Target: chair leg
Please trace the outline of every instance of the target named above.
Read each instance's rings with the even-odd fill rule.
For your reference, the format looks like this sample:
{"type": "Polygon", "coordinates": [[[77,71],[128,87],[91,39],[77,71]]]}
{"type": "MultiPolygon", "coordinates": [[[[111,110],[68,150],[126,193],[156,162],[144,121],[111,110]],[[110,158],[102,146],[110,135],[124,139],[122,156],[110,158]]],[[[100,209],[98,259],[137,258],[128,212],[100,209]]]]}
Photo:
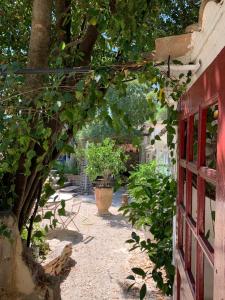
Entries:
{"type": "MultiPolygon", "coordinates": [[[[67,220],[65,224],[67,228],[68,226],[71,222],[72,222],[77,229],[79,233],[80,231],[73,219],[74,218],[71,218],[67,220]],[[67,221],[68,221],[68,222],[67,223],[67,221]]],[[[74,215],[74,217],[75,217],[75,216],[74,215]]]]}

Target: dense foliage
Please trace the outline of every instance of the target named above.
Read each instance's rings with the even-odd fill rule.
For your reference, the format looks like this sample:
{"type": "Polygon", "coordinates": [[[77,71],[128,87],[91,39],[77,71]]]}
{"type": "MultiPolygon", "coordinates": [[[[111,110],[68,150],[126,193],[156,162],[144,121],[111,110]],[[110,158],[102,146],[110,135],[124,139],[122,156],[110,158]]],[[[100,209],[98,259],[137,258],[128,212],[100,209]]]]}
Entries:
{"type": "MultiPolygon", "coordinates": [[[[170,12],[169,7],[178,5],[181,9],[187,1],[161,0],[148,1],[138,0],[133,1],[116,0],[74,1],[58,0],[54,1],[48,0],[18,0],[14,1],[2,1],[0,11],[0,48],[1,69],[9,72],[0,76],[1,101],[0,112],[0,210],[12,211],[18,220],[18,224],[20,231],[27,221],[42,186],[46,179],[54,161],[63,151],[68,153],[73,151],[67,143],[84,125],[94,120],[96,116],[100,119],[107,119],[109,123],[116,118],[122,119],[123,115],[116,114],[117,106],[113,102],[110,108],[105,96],[108,90],[112,88],[120,93],[125,92],[128,81],[136,79],[143,83],[148,82],[149,86],[154,86],[158,95],[158,101],[164,106],[166,105],[163,90],[165,83],[163,77],[151,62],[140,69],[136,63],[142,61],[144,53],[154,49],[154,39],[166,32],[170,34],[176,33],[178,27],[183,30],[186,25],[185,18],[174,19],[170,12]],[[41,74],[23,75],[13,75],[14,70],[26,66],[30,68],[91,67],[92,71],[87,74],[79,73],[64,74],[60,73],[48,75],[41,74]],[[164,25],[168,28],[167,32],[161,30],[164,25]],[[129,61],[134,62],[130,68],[129,61]]],[[[169,132],[173,132],[176,116],[174,111],[168,119],[167,128],[169,132]]],[[[194,11],[190,6],[185,4],[185,12],[194,11]]],[[[196,20],[196,14],[189,18],[190,23],[196,20]]],[[[175,88],[177,100],[181,91],[175,88]]]]}
{"type": "Polygon", "coordinates": [[[105,139],[101,144],[90,144],[86,150],[86,155],[87,163],[86,172],[89,177],[92,181],[97,179],[97,177],[103,178],[103,185],[107,187],[110,183],[110,179],[113,178],[115,179],[120,173],[120,172],[125,171],[125,162],[127,158],[122,148],[115,145],[115,142],[109,139],[105,139]]]}
{"type": "MultiPolygon", "coordinates": [[[[116,56],[118,60],[123,60],[122,54],[126,56],[134,55],[138,56],[144,48],[148,51],[154,50],[154,41],[156,37],[182,33],[185,31],[185,27],[198,21],[198,12],[201,0],[155,0],[151,1],[147,0],[125,1],[120,0],[64,1],[57,1],[52,8],[52,23],[51,21],[52,34],[51,49],[57,46],[56,40],[63,35],[63,40],[67,44],[70,38],[74,43],[72,50],[72,57],[67,59],[76,63],[77,45],[78,45],[77,38],[81,38],[88,24],[97,25],[100,33],[95,52],[93,56],[101,58],[96,60],[102,62],[100,59],[113,62],[116,56]],[[67,17],[64,28],[59,31],[55,31],[62,21],[57,18],[60,11],[60,6],[65,8],[65,13],[67,17]],[[119,57],[117,55],[119,50],[121,50],[119,57]],[[133,45],[130,45],[130,41],[133,41],[133,45]],[[70,13],[72,17],[70,21],[70,13]],[[110,51],[113,49],[117,51],[110,51]]],[[[1,19],[0,23],[1,41],[0,62],[4,64],[19,62],[26,63],[27,59],[29,43],[32,15],[32,1],[28,0],[19,0],[13,1],[1,1],[0,13],[1,19]]],[[[51,62],[55,61],[59,57],[52,50],[51,57],[51,62]]]]}
{"type": "Polygon", "coordinates": [[[173,34],[181,34],[184,32],[184,28],[185,28],[191,24],[198,23],[198,15],[199,9],[201,2],[201,0],[173,0],[169,1],[166,1],[168,2],[161,4],[165,7],[162,8],[162,15],[160,19],[161,21],[160,27],[162,36],[170,35],[173,31],[173,34]]]}
{"type": "MultiPolygon", "coordinates": [[[[128,190],[132,199],[131,203],[121,209],[124,215],[128,216],[129,221],[135,226],[139,227],[143,226],[150,231],[152,238],[146,241],[141,239],[134,231],[132,234],[132,238],[126,242],[133,244],[131,251],[132,250],[138,247],[147,253],[154,266],[152,271],[145,271],[139,268],[131,269],[137,275],[141,275],[144,279],[150,276],[156,281],[157,287],[161,289],[164,294],[171,295],[172,291],[174,276],[174,268],[172,264],[172,229],[173,217],[175,213],[176,183],[174,179],[170,176],[166,175],[165,168],[159,165],[158,167],[154,161],[147,164],[140,165],[138,169],[132,173],[129,179],[128,190]]],[[[128,279],[135,280],[135,278],[132,274],[128,279]]],[[[141,294],[145,289],[145,282],[144,286],[141,290],[141,294]]]]}
{"type": "Polygon", "coordinates": [[[72,163],[69,165],[64,162],[56,161],[53,166],[53,169],[57,171],[60,174],[67,174],[78,175],[80,172],[80,167],[77,161],[72,157],[72,159],[71,157],[72,163]]]}
{"type": "Polygon", "coordinates": [[[77,137],[96,142],[100,142],[109,137],[117,141],[117,143],[122,143],[129,142],[138,143],[142,138],[142,127],[145,121],[154,120],[156,115],[156,102],[157,104],[156,96],[152,90],[151,85],[150,87],[146,84],[140,84],[134,81],[127,84],[126,93],[121,95],[116,89],[109,89],[105,97],[106,101],[111,112],[111,119],[96,120],[82,129],[82,130],[77,137]],[[111,106],[114,109],[111,111],[111,106]]]}

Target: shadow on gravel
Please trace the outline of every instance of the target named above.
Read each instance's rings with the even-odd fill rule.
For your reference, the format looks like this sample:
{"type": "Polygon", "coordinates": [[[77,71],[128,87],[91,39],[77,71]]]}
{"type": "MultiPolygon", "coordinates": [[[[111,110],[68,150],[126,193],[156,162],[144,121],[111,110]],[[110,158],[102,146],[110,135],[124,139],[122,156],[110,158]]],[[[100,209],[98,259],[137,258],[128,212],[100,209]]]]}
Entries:
{"type": "Polygon", "coordinates": [[[123,228],[131,228],[131,226],[125,219],[122,215],[114,215],[112,214],[108,216],[104,216],[102,217],[103,219],[108,221],[108,222],[107,226],[108,225],[112,227],[123,228]]]}
{"type": "MultiPolygon", "coordinates": [[[[129,290],[129,286],[134,282],[130,281],[130,282],[127,281],[123,282],[119,281],[117,282],[121,289],[122,295],[123,293],[123,298],[121,299],[129,299],[139,300],[140,298],[140,289],[139,287],[134,285],[129,290]]],[[[144,299],[153,300],[157,300],[155,299],[162,300],[167,300],[164,297],[159,295],[159,291],[158,293],[152,292],[149,289],[146,294],[146,298],[144,299]]]]}
{"type": "Polygon", "coordinates": [[[117,282],[121,289],[121,290],[123,297],[122,299],[138,299],[138,300],[141,298],[139,297],[140,289],[138,287],[134,286],[130,289],[128,290],[129,287],[132,282],[131,283],[118,281],[119,282],[117,282]]]}
{"type": "Polygon", "coordinates": [[[59,276],[60,278],[60,283],[61,283],[66,280],[66,279],[69,275],[72,268],[75,267],[76,263],[76,261],[70,257],[69,257],[67,262],[60,274],[59,276]]]}
{"type": "Polygon", "coordinates": [[[54,229],[56,230],[51,230],[47,235],[47,239],[51,240],[52,239],[57,239],[61,241],[67,241],[72,242],[73,245],[77,244],[83,241],[83,235],[80,233],[76,231],[65,229],[54,229]]]}
{"type": "Polygon", "coordinates": [[[94,238],[94,236],[87,236],[82,242],[85,244],[87,244],[91,242],[94,238]]]}

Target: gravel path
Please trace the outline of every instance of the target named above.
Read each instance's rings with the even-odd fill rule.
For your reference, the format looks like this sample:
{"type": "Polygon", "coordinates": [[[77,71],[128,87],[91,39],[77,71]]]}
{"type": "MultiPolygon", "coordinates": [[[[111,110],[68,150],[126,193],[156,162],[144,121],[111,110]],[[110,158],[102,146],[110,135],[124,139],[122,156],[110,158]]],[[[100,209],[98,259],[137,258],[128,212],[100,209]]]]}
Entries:
{"type": "MultiPolygon", "coordinates": [[[[130,238],[132,230],[131,226],[127,223],[118,211],[118,207],[120,202],[121,192],[114,194],[113,204],[109,211],[113,214],[108,217],[98,217],[96,214],[97,210],[94,201],[93,196],[83,196],[75,201],[82,201],[80,212],[75,219],[76,224],[80,232],[73,225],[67,230],[60,230],[51,235],[50,238],[65,241],[69,241],[73,243],[72,265],[61,284],[61,290],[62,300],[95,300],[106,300],[139,299],[138,294],[138,288],[134,287],[131,291],[127,292],[127,288],[130,283],[125,279],[130,273],[131,267],[145,266],[150,263],[144,254],[137,251],[133,252],[129,252],[125,241],[130,238]]],[[[146,299],[164,299],[154,285],[150,280],[148,288],[149,292],[146,299]]],[[[67,203],[68,207],[72,203],[71,201],[67,203]]],[[[50,240],[50,244],[55,240],[50,240]]]]}

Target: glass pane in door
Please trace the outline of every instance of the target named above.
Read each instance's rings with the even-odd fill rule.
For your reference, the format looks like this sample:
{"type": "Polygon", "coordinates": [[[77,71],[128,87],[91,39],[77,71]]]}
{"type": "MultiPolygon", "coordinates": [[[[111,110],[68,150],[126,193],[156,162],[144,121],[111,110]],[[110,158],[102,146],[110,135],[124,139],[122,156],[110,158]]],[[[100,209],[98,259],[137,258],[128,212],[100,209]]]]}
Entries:
{"type": "Polygon", "coordinates": [[[205,256],[204,259],[204,300],[213,300],[213,277],[214,277],[213,273],[213,269],[206,258],[205,256]]]}

